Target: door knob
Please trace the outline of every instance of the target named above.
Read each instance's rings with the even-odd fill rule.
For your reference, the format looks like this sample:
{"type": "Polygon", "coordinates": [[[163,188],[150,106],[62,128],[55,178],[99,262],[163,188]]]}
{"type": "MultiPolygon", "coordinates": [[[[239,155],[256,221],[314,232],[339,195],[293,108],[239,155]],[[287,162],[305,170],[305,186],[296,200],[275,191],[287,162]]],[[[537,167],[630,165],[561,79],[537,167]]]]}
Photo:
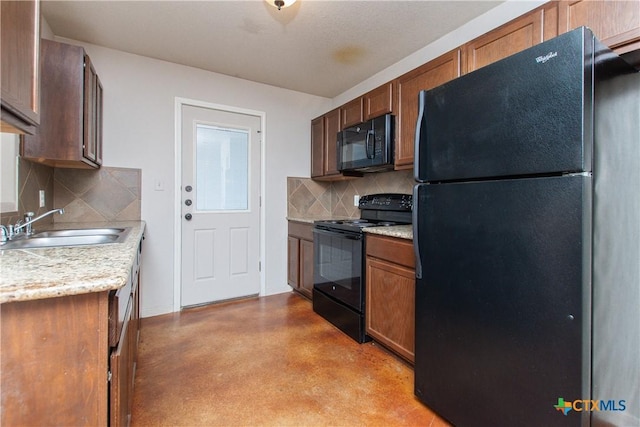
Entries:
{"type": "Polygon", "coordinates": [[[187,192],[191,192],[192,190],[192,186],[189,185],[185,187],[185,191],[187,192]]]}
{"type": "Polygon", "coordinates": [[[187,206],[191,206],[192,204],[192,200],[190,199],[186,199],[185,201],[185,205],[187,206]]]}
{"type": "Polygon", "coordinates": [[[190,220],[192,219],[192,215],[191,213],[187,213],[186,215],[185,213],[185,219],[189,221],[190,220]]]}

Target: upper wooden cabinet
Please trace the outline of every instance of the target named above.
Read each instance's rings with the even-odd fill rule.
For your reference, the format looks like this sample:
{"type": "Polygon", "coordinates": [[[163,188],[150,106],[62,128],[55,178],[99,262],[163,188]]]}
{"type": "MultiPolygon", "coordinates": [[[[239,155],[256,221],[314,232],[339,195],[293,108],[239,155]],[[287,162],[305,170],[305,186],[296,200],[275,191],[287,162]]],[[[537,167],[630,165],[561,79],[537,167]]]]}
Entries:
{"type": "Polygon", "coordinates": [[[33,134],[40,122],[40,94],[38,61],[40,37],[40,20],[39,1],[8,1],[4,0],[0,2],[1,28],[1,47],[0,51],[1,59],[1,95],[0,130],[4,132],[33,134]]]}
{"type": "Polygon", "coordinates": [[[467,43],[463,47],[465,52],[463,68],[466,72],[470,72],[557,36],[557,6],[553,3],[545,5],[467,43]]]}
{"type": "Polygon", "coordinates": [[[82,47],[42,39],[41,44],[41,96],[42,106],[40,127],[33,136],[25,136],[22,146],[24,158],[56,167],[83,168],[98,168],[102,162],[102,85],[89,58],[82,47]]]}
{"type": "Polygon", "coordinates": [[[311,121],[311,177],[320,180],[334,180],[345,179],[338,169],[338,157],[337,135],[341,128],[341,110],[337,108],[311,121]]]}
{"type": "Polygon", "coordinates": [[[311,178],[323,177],[324,173],[324,127],[325,117],[321,116],[311,121],[311,178]]]}
{"type": "Polygon", "coordinates": [[[559,32],[563,33],[581,26],[586,26],[590,28],[598,39],[619,54],[621,54],[640,49],[640,1],[593,1],[562,1],[558,2],[559,32]]]}
{"type": "Polygon", "coordinates": [[[396,101],[394,98],[397,91],[395,88],[395,81],[391,81],[369,92],[363,96],[363,107],[364,121],[368,120],[387,114],[393,114],[396,110],[395,105],[396,101]]]}
{"type": "Polygon", "coordinates": [[[396,122],[395,169],[407,169],[413,165],[415,132],[419,106],[418,99],[420,90],[427,90],[438,86],[460,76],[460,59],[461,51],[456,49],[429,62],[397,79],[398,107],[396,122]]]}
{"type": "Polygon", "coordinates": [[[389,82],[347,103],[340,107],[342,128],[346,128],[383,115],[395,112],[395,82],[389,82]]]}
{"type": "Polygon", "coordinates": [[[355,99],[340,107],[341,121],[341,125],[346,128],[355,125],[362,123],[364,121],[363,104],[363,99],[364,98],[360,97],[355,99]]]}

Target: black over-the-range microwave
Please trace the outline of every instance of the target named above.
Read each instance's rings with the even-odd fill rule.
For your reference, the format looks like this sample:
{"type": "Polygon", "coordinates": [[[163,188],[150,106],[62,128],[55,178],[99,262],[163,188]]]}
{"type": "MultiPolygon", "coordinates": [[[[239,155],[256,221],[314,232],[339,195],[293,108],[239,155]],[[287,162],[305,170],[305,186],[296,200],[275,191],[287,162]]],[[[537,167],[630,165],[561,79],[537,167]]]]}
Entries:
{"type": "Polygon", "coordinates": [[[393,169],[394,145],[394,116],[387,114],[345,129],[338,133],[338,169],[343,172],[374,172],[393,169]]]}

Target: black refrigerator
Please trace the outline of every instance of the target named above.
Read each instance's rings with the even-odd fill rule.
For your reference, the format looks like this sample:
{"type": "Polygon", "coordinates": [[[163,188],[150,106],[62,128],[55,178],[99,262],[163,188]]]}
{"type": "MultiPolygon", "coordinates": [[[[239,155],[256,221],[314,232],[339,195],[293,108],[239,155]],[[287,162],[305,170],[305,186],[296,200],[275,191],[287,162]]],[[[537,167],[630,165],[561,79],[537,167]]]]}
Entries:
{"type": "Polygon", "coordinates": [[[416,299],[415,396],[455,426],[539,426],[640,425],[640,90],[638,71],[601,44],[584,26],[422,93],[416,135],[413,226],[416,255],[416,299]]]}

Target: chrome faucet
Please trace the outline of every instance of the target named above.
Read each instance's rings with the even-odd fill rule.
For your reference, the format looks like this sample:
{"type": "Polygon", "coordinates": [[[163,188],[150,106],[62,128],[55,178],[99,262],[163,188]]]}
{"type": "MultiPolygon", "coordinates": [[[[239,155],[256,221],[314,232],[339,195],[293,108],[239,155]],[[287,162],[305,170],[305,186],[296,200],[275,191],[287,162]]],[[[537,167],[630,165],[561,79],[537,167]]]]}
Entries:
{"type": "Polygon", "coordinates": [[[8,241],[10,236],[9,229],[5,226],[1,224],[0,225],[0,243],[4,243],[8,241]]]}
{"type": "Polygon", "coordinates": [[[51,215],[55,213],[64,214],[64,208],[60,208],[58,209],[54,209],[43,214],[33,219],[34,212],[25,212],[25,221],[23,222],[19,221],[13,228],[13,235],[8,238],[10,238],[19,233],[22,228],[25,228],[24,232],[27,237],[33,234],[32,224],[37,221],[47,216],[51,215]]]}

